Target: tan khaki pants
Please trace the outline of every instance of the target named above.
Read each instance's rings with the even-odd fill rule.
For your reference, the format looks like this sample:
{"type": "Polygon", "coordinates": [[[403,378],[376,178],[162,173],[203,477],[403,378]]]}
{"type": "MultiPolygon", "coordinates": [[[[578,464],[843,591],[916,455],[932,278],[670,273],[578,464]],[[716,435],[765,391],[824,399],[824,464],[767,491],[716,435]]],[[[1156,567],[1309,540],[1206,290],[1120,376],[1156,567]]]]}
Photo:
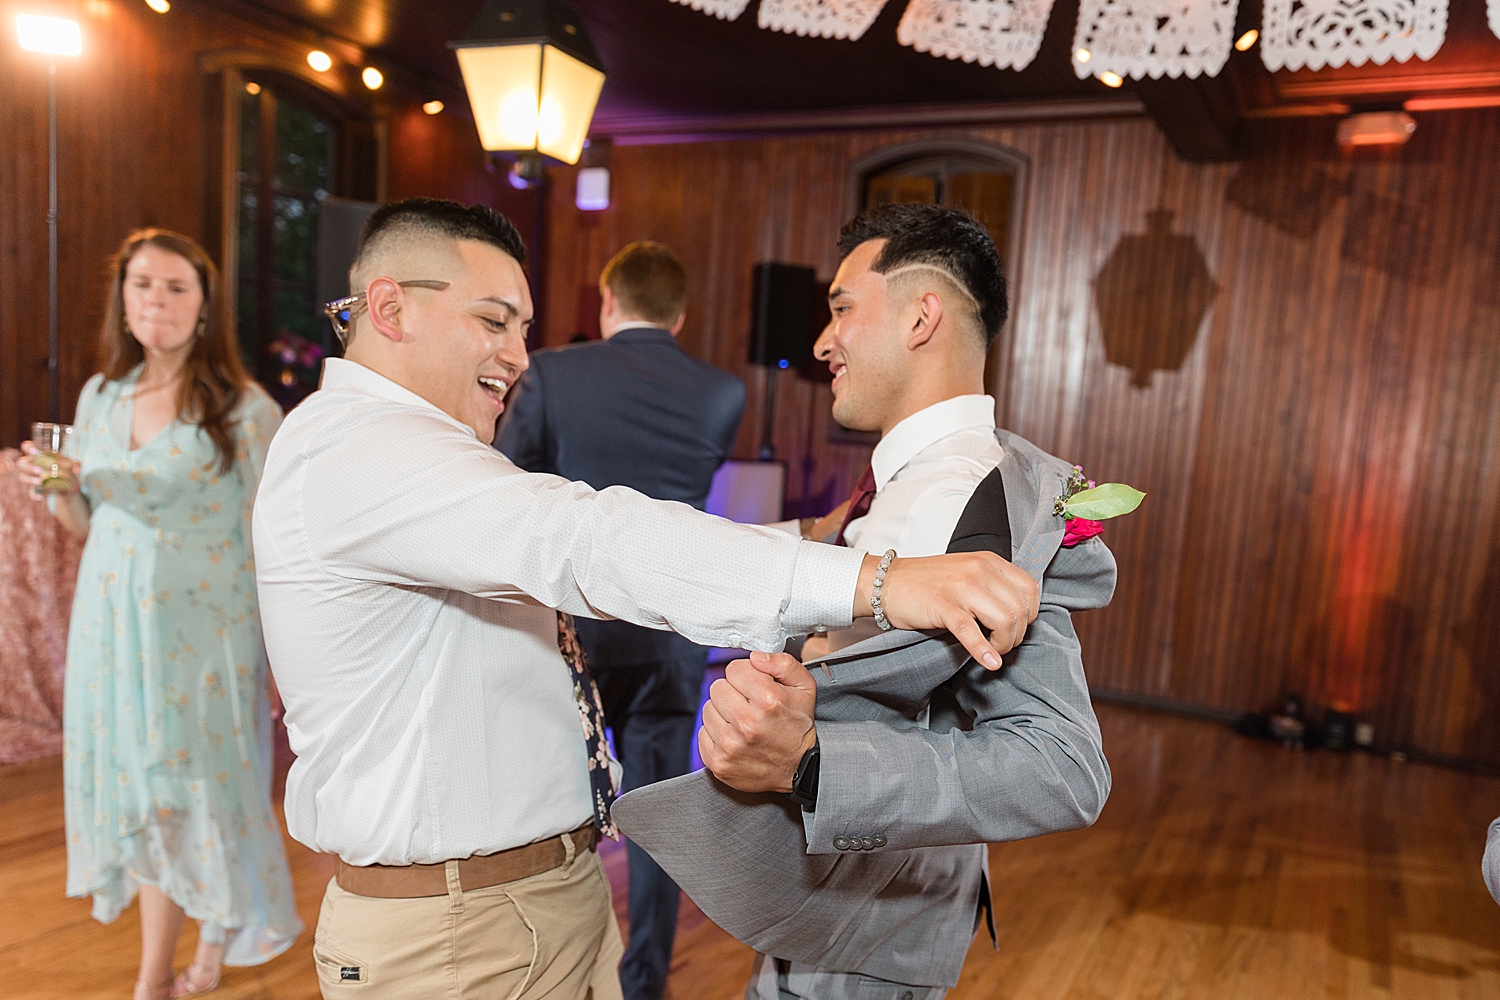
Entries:
{"type": "Polygon", "coordinates": [[[313,953],[324,1000],[436,1000],[623,1000],[617,970],[623,949],[606,878],[596,852],[587,850],[554,870],[506,884],[466,891],[457,886],[456,864],[449,869],[450,893],[446,896],[397,899],[366,897],[346,892],[330,879],[321,907],[313,953]]]}

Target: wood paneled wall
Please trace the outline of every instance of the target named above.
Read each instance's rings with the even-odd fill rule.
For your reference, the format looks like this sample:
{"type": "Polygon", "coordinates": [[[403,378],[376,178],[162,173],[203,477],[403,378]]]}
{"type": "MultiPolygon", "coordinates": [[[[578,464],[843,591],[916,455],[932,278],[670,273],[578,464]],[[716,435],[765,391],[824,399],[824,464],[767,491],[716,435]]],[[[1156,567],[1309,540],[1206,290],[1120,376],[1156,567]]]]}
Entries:
{"type": "MultiPolygon", "coordinates": [[[[933,132],[910,130],[614,148],[612,209],[584,214],[572,207],[572,170],[554,170],[546,213],[487,168],[467,120],[450,114],[432,120],[388,96],[390,197],[426,194],[485,201],[512,215],[541,254],[539,310],[548,343],[567,340],[603,261],[626,241],[653,237],[677,247],[693,276],[686,346],[746,379],[752,395],[736,454],[755,454],[766,373],[745,364],[750,265],[763,258],[806,264],[831,277],[851,161],[887,145],[941,135],[999,144],[1029,159],[1019,259],[1012,262],[1013,316],[994,359],[1003,422],[1051,451],[1151,493],[1143,510],[1107,530],[1123,570],[1115,604],[1080,621],[1096,687],[1224,710],[1262,709],[1282,690],[1302,691],[1315,704],[1344,703],[1373,721],[1383,742],[1500,763],[1500,457],[1500,133],[1500,110],[1424,113],[1413,141],[1397,153],[1340,156],[1328,121],[1261,123],[1244,164],[1184,165],[1148,120],[1060,123],[933,132]]],[[[65,420],[94,363],[104,260],[132,227],[158,224],[206,239],[204,149],[214,142],[197,55],[233,47],[301,48],[273,32],[183,4],[164,17],[135,2],[54,0],[45,7],[83,23],[88,55],[59,65],[62,403],[65,420]]],[[[46,409],[46,62],[5,43],[0,59],[0,445],[13,444],[46,409]]],[[[844,497],[867,459],[868,448],[828,442],[828,388],[782,372],[774,442],[789,467],[789,512],[821,511],[844,497]]],[[[19,0],[0,0],[0,23],[13,24],[19,0]]]]}
{"type": "MultiPolygon", "coordinates": [[[[1263,710],[1284,691],[1302,692],[1313,705],[1344,705],[1374,723],[1381,743],[1500,763],[1500,406],[1500,110],[1427,113],[1403,150],[1344,157],[1332,143],[1332,120],[1262,123],[1250,140],[1256,155],[1242,164],[1194,165],[1178,161],[1150,121],[1053,123],[941,133],[1004,145],[1030,159],[1020,259],[1012,262],[1013,318],[997,347],[1001,422],[1101,479],[1128,481],[1150,494],[1142,510],[1105,531],[1122,569],[1113,606],[1079,619],[1095,688],[1225,711],[1263,710]]],[[[611,209],[585,214],[573,208],[571,171],[555,171],[550,214],[549,344],[567,340],[582,292],[612,252],[631,239],[659,239],[677,248],[691,274],[687,348],[746,379],[752,397],[735,453],[754,456],[765,373],[745,364],[750,272],[756,259],[777,259],[833,272],[849,162],[877,148],[934,134],[897,131],[614,148],[611,209]]],[[[777,455],[790,463],[789,507],[794,514],[832,506],[848,492],[869,450],[827,442],[829,390],[783,372],[776,424],[777,455]]]]}
{"type": "MultiPolygon", "coordinates": [[[[142,226],[162,226],[192,236],[218,257],[217,220],[205,218],[212,163],[220,138],[200,56],[211,51],[255,49],[301,60],[310,46],[282,30],[250,23],[211,5],[182,3],[160,16],[136,0],[0,0],[0,252],[0,446],[15,445],[47,411],[47,57],[21,52],[14,43],[14,16],[23,12],[70,17],[81,23],[85,54],[79,59],[58,58],[57,88],[59,128],[60,400],[63,420],[70,419],[82,383],[96,370],[95,344],[104,298],[105,262],[128,232],[142,226]]],[[[365,101],[390,124],[386,190],[391,198],[427,195],[486,202],[508,213],[534,243],[538,213],[531,193],[516,192],[505,182],[504,169],[488,169],[471,122],[461,114],[422,115],[418,105],[427,95],[400,91],[391,72],[385,89],[373,96],[352,82],[355,70],[341,64],[348,100],[365,101]]]]}

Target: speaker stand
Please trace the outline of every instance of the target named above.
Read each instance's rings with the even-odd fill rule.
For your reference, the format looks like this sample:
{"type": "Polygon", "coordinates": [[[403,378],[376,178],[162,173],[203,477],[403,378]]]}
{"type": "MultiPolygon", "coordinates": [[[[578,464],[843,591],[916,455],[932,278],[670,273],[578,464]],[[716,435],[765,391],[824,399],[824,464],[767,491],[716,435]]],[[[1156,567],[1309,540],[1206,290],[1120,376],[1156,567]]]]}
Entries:
{"type": "Polygon", "coordinates": [[[763,414],[761,441],[758,456],[760,461],[770,461],[774,459],[774,418],[780,371],[778,367],[763,366],[766,380],[765,404],[763,414]]]}

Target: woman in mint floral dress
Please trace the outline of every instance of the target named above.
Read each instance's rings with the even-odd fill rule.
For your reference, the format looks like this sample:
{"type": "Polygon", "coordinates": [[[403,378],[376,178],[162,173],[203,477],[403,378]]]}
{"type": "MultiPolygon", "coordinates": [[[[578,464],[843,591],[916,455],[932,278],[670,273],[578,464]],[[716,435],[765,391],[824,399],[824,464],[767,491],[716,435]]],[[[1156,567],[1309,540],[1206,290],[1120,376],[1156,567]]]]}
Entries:
{"type": "Polygon", "coordinates": [[[270,800],[271,742],[264,658],[249,540],[251,506],[269,442],[281,419],[280,408],[241,369],[232,331],[220,322],[214,266],[196,243],[174,234],[150,230],[131,235],[117,255],[103,335],[106,367],[86,384],[78,403],[67,466],[75,492],[48,501],[61,523],[87,536],[72,612],[66,664],[64,764],[69,896],[92,896],[94,918],[110,923],[140,892],[143,940],[137,999],[199,995],[216,987],[221,965],[257,965],[285,951],[301,931],[278,822],[270,800]],[[174,980],[171,961],[185,916],[202,925],[194,963],[174,980]]]}

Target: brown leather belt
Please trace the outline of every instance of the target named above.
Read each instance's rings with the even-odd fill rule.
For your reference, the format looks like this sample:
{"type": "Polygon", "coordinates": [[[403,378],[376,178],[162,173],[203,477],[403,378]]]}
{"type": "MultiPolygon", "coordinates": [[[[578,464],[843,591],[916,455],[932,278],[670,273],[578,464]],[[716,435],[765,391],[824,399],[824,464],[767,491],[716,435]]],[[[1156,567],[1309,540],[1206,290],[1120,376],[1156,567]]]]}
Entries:
{"type": "Polygon", "coordinates": [[[351,866],[339,858],[335,878],[342,889],[356,895],[381,898],[410,898],[446,895],[450,893],[447,870],[450,863],[456,866],[460,891],[479,889],[515,881],[555,869],[568,859],[562,837],[571,839],[575,854],[592,849],[597,842],[597,829],[590,822],[568,834],[489,855],[433,864],[351,866]]]}

